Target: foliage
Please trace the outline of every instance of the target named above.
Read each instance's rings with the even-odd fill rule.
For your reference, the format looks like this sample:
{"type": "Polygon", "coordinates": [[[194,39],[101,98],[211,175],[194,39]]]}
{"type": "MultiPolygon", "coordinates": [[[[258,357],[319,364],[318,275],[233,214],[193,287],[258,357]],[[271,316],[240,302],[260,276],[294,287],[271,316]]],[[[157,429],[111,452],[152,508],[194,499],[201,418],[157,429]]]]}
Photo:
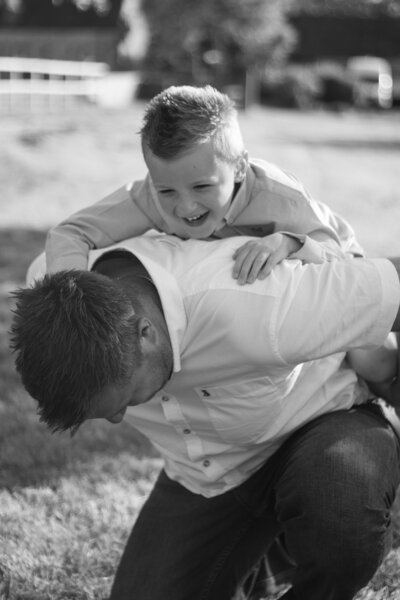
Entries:
{"type": "Polygon", "coordinates": [[[353,104],[353,82],[346,68],[341,64],[327,61],[318,63],[314,66],[315,75],[319,78],[321,89],[320,100],[328,104],[353,104]]]}
{"type": "Polygon", "coordinates": [[[283,107],[306,109],[313,108],[318,105],[326,105],[337,108],[353,104],[353,84],[344,66],[335,62],[327,61],[313,64],[303,65],[290,64],[286,68],[267,70],[262,80],[261,91],[261,97],[262,103],[283,107]]]}
{"type": "Polygon", "coordinates": [[[305,66],[291,65],[284,69],[275,69],[267,70],[262,82],[261,97],[263,103],[288,108],[295,108],[306,109],[313,108],[321,94],[321,83],[313,69],[305,66]]]}
{"type": "Polygon", "coordinates": [[[14,27],[108,27],[115,26],[120,12],[122,0],[0,0],[0,25],[14,27]]]}
{"type": "Polygon", "coordinates": [[[262,68],[266,65],[283,61],[293,46],[296,35],[286,21],[286,11],[291,4],[291,0],[248,0],[244,3],[240,0],[176,0],[142,0],[142,8],[148,22],[150,34],[150,42],[145,62],[146,69],[152,72],[182,74],[184,78],[190,77],[197,83],[213,80],[232,79],[233,74],[249,67],[262,68]]]}
{"type": "Polygon", "coordinates": [[[118,45],[118,53],[119,63],[127,68],[136,67],[140,65],[145,55],[148,44],[148,26],[145,17],[141,8],[141,0],[122,0],[122,4],[118,24],[120,41],[118,45]]]}
{"type": "Polygon", "coordinates": [[[400,17],[400,0],[298,0],[293,6],[291,13],[294,15],[299,15],[303,14],[314,15],[349,16],[372,17],[384,16],[395,17],[400,17]]]}

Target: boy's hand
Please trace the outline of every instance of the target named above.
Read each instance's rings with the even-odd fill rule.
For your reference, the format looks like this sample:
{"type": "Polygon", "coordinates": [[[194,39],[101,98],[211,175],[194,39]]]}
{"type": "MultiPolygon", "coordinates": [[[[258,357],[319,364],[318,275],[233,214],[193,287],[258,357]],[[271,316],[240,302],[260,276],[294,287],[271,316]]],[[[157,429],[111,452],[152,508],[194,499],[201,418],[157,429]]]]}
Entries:
{"type": "Polygon", "coordinates": [[[255,240],[249,241],[235,251],[233,258],[235,262],[233,270],[233,278],[237,279],[239,284],[252,283],[257,279],[265,279],[276,265],[293,253],[300,249],[302,244],[298,239],[281,233],[272,233],[274,234],[255,240]]]}

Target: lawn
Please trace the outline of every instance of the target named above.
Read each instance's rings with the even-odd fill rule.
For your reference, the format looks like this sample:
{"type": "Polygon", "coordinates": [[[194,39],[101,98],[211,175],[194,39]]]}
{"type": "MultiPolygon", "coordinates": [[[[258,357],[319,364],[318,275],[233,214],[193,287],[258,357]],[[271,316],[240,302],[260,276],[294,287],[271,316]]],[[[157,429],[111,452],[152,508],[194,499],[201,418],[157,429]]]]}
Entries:
{"type": "MultiPolygon", "coordinates": [[[[160,460],[144,439],[123,423],[117,426],[100,422],[88,422],[73,439],[66,434],[50,435],[38,420],[34,404],[21,387],[9,354],[7,334],[12,306],[10,291],[23,283],[27,264],[42,248],[46,229],[73,211],[94,201],[132,178],[143,176],[145,169],[140,153],[138,134],[143,105],[138,103],[129,110],[116,113],[85,106],[72,108],[68,113],[24,116],[0,116],[0,178],[2,189],[0,200],[0,499],[0,600],[105,600],[108,596],[114,570],[133,521],[160,467],[160,460]]],[[[400,115],[372,113],[302,113],[254,108],[241,115],[245,139],[251,155],[267,158],[295,174],[315,197],[326,202],[351,222],[368,254],[372,256],[400,254],[400,203],[398,199],[400,183],[400,115]]],[[[357,596],[358,600],[400,600],[400,506],[397,502],[394,548],[370,585],[357,596]]]]}

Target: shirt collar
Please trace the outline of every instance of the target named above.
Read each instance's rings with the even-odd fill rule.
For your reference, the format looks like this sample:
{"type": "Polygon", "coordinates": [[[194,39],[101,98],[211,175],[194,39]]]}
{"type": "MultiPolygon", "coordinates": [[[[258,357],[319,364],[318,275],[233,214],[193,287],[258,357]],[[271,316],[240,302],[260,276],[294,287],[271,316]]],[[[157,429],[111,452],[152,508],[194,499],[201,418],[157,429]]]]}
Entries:
{"type": "Polygon", "coordinates": [[[247,169],[245,177],[234,197],[230,206],[225,216],[225,220],[228,225],[230,225],[235,221],[237,217],[246,207],[250,203],[251,191],[253,187],[255,179],[255,175],[250,165],[247,169]]]}
{"type": "Polygon", "coordinates": [[[173,268],[171,259],[172,255],[168,252],[161,252],[158,250],[154,251],[154,241],[150,240],[153,236],[150,235],[132,239],[101,250],[95,250],[90,252],[89,269],[99,257],[111,251],[118,250],[127,250],[136,256],[143,264],[149,273],[152,279],[155,284],[160,297],[166,321],[171,343],[173,355],[173,372],[177,372],[181,370],[181,342],[187,326],[187,320],[182,296],[176,279],[171,275],[169,271],[173,272],[173,268]],[[157,253],[157,263],[153,258],[157,253]]]}

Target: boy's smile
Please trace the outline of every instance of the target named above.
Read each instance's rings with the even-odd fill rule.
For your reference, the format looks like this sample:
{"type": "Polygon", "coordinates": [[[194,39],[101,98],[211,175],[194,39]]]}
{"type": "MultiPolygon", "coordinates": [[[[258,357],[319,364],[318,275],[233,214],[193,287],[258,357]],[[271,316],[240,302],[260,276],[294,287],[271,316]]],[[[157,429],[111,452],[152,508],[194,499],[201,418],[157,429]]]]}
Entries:
{"type": "Polygon", "coordinates": [[[213,142],[209,141],[198,145],[178,158],[164,159],[155,156],[148,148],[145,153],[145,158],[149,173],[156,192],[162,214],[174,233],[183,238],[207,238],[224,224],[224,218],[229,208],[233,195],[235,183],[236,165],[223,160],[216,157],[213,142]]]}

